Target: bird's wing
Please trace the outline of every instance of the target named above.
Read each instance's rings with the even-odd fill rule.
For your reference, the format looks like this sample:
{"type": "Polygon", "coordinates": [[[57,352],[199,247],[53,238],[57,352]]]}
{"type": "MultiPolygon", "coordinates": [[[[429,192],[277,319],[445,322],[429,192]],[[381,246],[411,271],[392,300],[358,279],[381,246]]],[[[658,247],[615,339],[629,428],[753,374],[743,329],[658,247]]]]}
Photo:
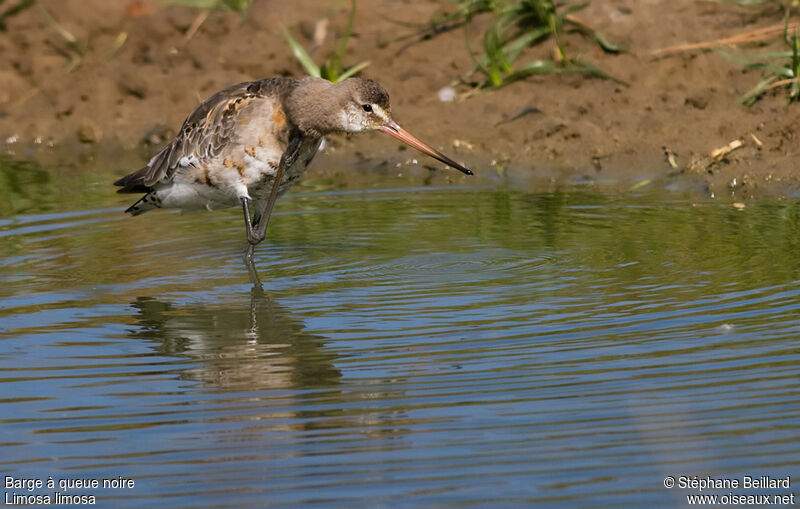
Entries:
{"type": "Polygon", "coordinates": [[[199,105],[185,120],[179,133],[173,140],[151,159],[145,167],[119,180],[114,184],[123,187],[119,192],[139,192],[146,191],[157,183],[167,183],[171,181],[178,167],[192,165],[201,165],[218,154],[229,143],[235,138],[235,133],[240,112],[255,101],[263,99],[276,90],[288,88],[286,83],[280,83],[281,78],[241,83],[218,92],[199,105]]]}

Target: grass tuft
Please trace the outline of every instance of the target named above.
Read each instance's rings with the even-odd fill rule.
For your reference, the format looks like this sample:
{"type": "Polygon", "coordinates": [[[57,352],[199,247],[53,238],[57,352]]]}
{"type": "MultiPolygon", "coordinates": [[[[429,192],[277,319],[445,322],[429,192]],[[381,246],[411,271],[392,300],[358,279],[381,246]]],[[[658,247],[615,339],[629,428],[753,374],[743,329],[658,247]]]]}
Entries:
{"type": "Polygon", "coordinates": [[[788,10],[784,27],[782,41],[786,49],[782,51],[758,53],[751,52],[749,53],[739,52],[735,54],[720,49],[716,50],[719,54],[738,65],[748,68],[761,70],[763,74],[761,80],[751,89],[740,98],[740,102],[748,106],[755,104],[767,91],[778,88],[786,89],[789,103],[800,98],[800,37],[795,26],[790,30],[788,10]]]}
{"type": "Polygon", "coordinates": [[[293,54],[308,75],[329,80],[333,83],[337,83],[354,76],[371,64],[367,60],[346,69],[343,64],[348,42],[351,37],[355,16],[355,0],[351,0],[351,6],[345,31],[341,39],[332,51],[321,65],[317,65],[309,54],[291,35],[285,27],[281,26],[284,37],[292,50],[293,54]]]}
{"type": "Polygon", "coordinates": [[[244,19],[245,13],[250,6],[253,0],[164,0],[168,3],[185,6],[196,9],[200,11],[194,20],[185,32],[181,42],[181,46],[187,44],[197,32],[209,15],[212,10],[234,11],[239,13],[244,19]]]}
{"type": "Polygon", "coordinates": [[[47,24],[60,36],[62,45],[54,45],[54,49],[60,53],[67,61],[65,69],[68,73],[80,67],[89,50],[88,45],[77,38],[62,25],[55,18],[45,7],[40,4],[39,9],[47,24]]]}
{"type": "Polygon", "coordinates": [[[575,14],[587,6],[589,2],[557,2],[553,0],[454,0],[456,5],[452,12],[431,20],[426,28],[405,38],[427,39],[445,31],[464,26],[468,49],[475,67],[461,80],[478,88],[498,88],[537,74],[553,74],[576,73],[591,75],[624,83],[610,76],[591,63],[569,56],[564,36],[567,31],[577,32],[594,40],[605,52],[618,53],[624,50],[576,18],[575,14]],[[478,15],[491,15],[491,22],[484,31],[479,51],[473,51],[466,30],[471,21],[478,15]],[[554,41],[553,58],[518,63],[525,50],[549,40],[554,41]],[[478,83],[471,82],[467,79],[477,73],[480,77],[478,83]]]}
{"type": "MultiPolygon", "coordinates": [[[[88,41],[83,41],[79,39],[68,30],[43,6],[39,4],[38,8],[47,24],[60,36],[60,43],[51,43],[52,47],[66,59],[65,68],[66,72],[71,72],[77,69],[83,64],[84,60],[90,52],[90,47],[88,41]]],[[[105,52],[104,57],[107,61],[113,59],[126,42],[128,36],[126,32],[120,32],[105,52]]]]}

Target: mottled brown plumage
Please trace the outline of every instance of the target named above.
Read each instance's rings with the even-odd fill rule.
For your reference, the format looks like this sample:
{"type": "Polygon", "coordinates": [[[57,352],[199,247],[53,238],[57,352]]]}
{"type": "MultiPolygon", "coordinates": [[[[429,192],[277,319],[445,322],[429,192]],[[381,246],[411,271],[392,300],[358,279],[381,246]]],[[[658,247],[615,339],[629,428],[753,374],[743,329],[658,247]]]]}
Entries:
{"type": "Polygon", "coordinates": [[[405,131],[392,120],[388,93],[374,80],[353,78],[337,84],[316,77],[299,80],[287,78],[271,78],[234,85],[215,94],[201,104],[188,116],[176,137],[142,168],[116,181],[120,193],[147,193],[126,211],[135,216],[154,208],[171,207],[184,209],[201,208],[213,209],[242,205],[244,212],[249,244],[247,256],[252,257],[253,246],[263,239],[268,219],[276,198],[285,191],[301,176],[316,153],[323,137],[329,133],[380,130],[467,174],[472,172],[426,145],[405,131]],[[249,208],[251,204],[256,207],[251,219],[249,208]]]}
{"type": "Polygon", "coordinates": [[[223,147],[233,141],[239,113],[253,101],[277,98],[282,102],[298,84],[298,80],[286,78],[271,78],[259,81],[241,83],[218,92],[196,107],[184,122],[177,136],[148,162],[145,167],[118,180],[115,185],[123,187],[117,192],[124,193],[148,192],[156,184],[170,182],[182,158],[195,158],[194,168],[218,155],[223,147]]]}

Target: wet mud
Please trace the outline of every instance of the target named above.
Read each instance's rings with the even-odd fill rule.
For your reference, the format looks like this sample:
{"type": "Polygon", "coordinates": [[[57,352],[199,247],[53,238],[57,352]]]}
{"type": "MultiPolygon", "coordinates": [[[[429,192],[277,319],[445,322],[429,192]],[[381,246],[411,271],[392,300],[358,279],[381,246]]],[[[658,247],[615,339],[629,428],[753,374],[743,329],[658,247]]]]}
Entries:
{"type": "MultiPolygon", "coordinates": [[[[438,93],[473,67],[461,28],[412,44],[390,41],[411,31],[405,23],[424,23],[451,4],[426,0],[373,0],[359,2],[346,63],[372,62],[363,75],[380,80],[391,94],[395,118],[411,132],[477,170],[482,178],[563,182],[609,182],[621,188],[676,182],[710,195],[745,199],[765,194],[792,197],[800,187],[796,133],[800,105],[787,104],[786,95],[775,89],[750,109],[738,104],[738,98],[761,79],[757,71],[746,70],[710,50],[656,55],[656,50],[677,44],[717,39],[782,22],[780,12],[749,10],[713,2],[686,0],[595,0],[577,16],[610,39],[627,47],[626,53],[606,54],[592,41],[577,33],[567,35],[568,50],[630,85],[577,75],[534,77],[498,90],[463,96],[470,88],[456,85],[456,100],[443,103],[438,93]],[[711,153],[739,140],[740,145],[726,153],[711,153]]],[[[8,19],[0,41],[0,150],[20,158],[46,159],[73,153],[80,157],[105,158],[119,175],[136,168],[114,154],[135,154],[144,161],[172,136],[196,103],[232,83],[275,75],[303,75],[282,36],[280,26],[287,25],[304,45],[311,47],[320,20],[331,19],[312,54],[318,59],[329,51],[346,24],[346,15],[331,2],[312,0],[278,1],[256,0],[246,15],[213,11],[190,40],[185,40],[185,32],[198,15],[196,10],[144,1],[39,0],[77,42],[70,47],[36,7],[8,19]]],[[[394,172],[408,167],[421,174],[440,165],[401,149],[395,141],[379,134],[330,138],[325,154],[312,166],[320,175],[342,166],[324,162],[351,158],[361,170],[394,172]]],[[[477,39],[488,20],[480,17],[468,27],[468,36],[477,39]]],[[[546,57],[554,48],[547,43],[533,49],[525,58],[546,57]]],[[[455,173],[447,178],[458,182],[467,178],[455,173]]]]}

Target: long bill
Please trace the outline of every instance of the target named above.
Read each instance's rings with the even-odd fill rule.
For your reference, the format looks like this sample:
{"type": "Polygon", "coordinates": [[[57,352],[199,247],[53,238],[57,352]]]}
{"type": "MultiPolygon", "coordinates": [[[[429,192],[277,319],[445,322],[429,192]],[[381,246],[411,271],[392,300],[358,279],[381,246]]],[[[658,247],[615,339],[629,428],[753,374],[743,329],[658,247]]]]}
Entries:
{"type": "Polygon", "coordinates": [[[389,120],[387,124],[381,127],[380,130],[396,138],[414,148],[458,170],[467,175],[473,175],[472,171],[449,158],[421,141],[402,128],[393,120],[389,120]]]}

